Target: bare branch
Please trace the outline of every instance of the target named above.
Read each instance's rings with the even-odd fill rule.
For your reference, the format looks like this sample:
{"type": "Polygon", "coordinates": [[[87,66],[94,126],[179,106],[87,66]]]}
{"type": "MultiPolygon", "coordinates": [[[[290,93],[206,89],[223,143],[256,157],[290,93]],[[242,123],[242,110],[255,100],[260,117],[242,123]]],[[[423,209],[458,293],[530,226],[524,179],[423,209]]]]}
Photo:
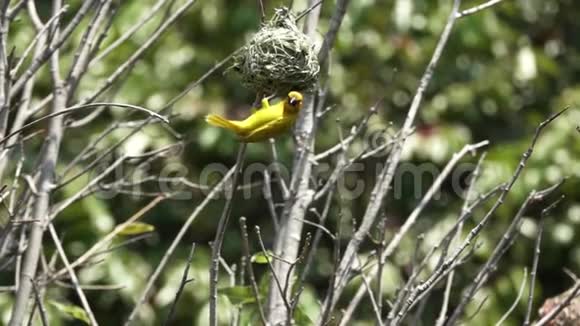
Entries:
{"type": "MultiPolygon", "coordinates": [[[[13,76],[15,76],[19,70],[21,66],[32,50],[32,49],[36,48],[36,43],[45,43],[39,41],[47,36],[45,34],[48,29],[52,27],[52,24],[64,14],[67,10],[69,6],[65,5],[61,8],[60,12],[50,18],[46,23],[41,25],[39,30],[37,30],[36,36],[23,52],[20,56],[19,61],[15,64],[10,73],[13,76]]],[[[28,0],[25,1],[29,2],[28,0]]]]}
{"type": "Polygon", "coordinates": [[[253,290],[257,305],[261,320],[263,325],[268,325],[268,323],[262,305],[260,294],[251,262],[251,259],[249,245],[249,237],[247,229],[246,221],[246,217],[241,217],[239,221],[241,230],[242,240],[242,248],[245,259],[246,265],[250,279],[250,282],[253,290]]]}
{"type": "MultiPolygon", "coordinates": [[[[311,150],[314,144],[314,135],[316,131],[316,112],[321,110],[325,96],[319,96],[316,108],[314,98],[310,97],[305,98],[304,108],[302,109],[295,133],[300,143],[295,153],[293,168],[293,174],[290,186],[290,193],[283,211],[280,231],[278,232],[274,251],[287,261],[295,261],[298,255],[303,226],[303,220],[308,207],[313,199],[313,192],[309,185],[309,181],[312,170],[313,154],[311,150]]],[[[288,314],[283,296],[287,295],[276,290],[276,285],[271,280],[269,294],[268,321],[274,325],[282,323],[288,314]]],[[[340,0],[337,4],[329,31],[325,34],[326,46],[325,51],[329,51],[333,44],[337,31],[341,24],[348,1],[340,0]]],[[[320,14],[320,9],[314,0],[308,0],[309,7],[314,8],[308,15],[304,27],[305,32],[311,39],[315,36],[320,14]]],[[[275,268],[277,275],[287,275],[288,282],[292,282],[291,273],[293,267],[276,260],[275,268]]],[[[291,284],[285,284],[284,288],[292,288],[291,284]]],[[[324,56],[328,54],[319,52],[319,56],[324,56]]]]}
{"type": "Polygon", "coordinates": [[[168,0],[158,0],[144,16],[138,19],[136,23],[128,30],[124,34],[118,38],[104,50],[100,52],[98,56],[91,60],[91,63],[95,63],[99,62],[108,55],[115,49],[120,45],[126,41],[134,34],[139,30],[156,15],[167,1],[168,0]]]}
{"type": "Polygon", "coordinates": [[[112,5],[112,0],[101,0],[98,5],[98,9],[94,17],[89,24],[77,48],[70,71],[66,80],[66,85],[68,93],[68,102],[71,99],[78,85],[83,74],[85,73],[90,61],[90,57],[93,53],[92,49],[95,44],[98,31],[102,23],[106,18],[112,5]]]}
{"type": "MultiPolygon", "coordinates": [[[[469,208],[469,204],[472,196],[475,191],[475,185],[481,171],[481,166],[487,153],[483,153],[480,158],[475,169],[471,175],[469,181],[469,186],[465,196],[464,204],[462,208],[462,212],[461,216],[464,216],[467,212],[469,208]]],[[[447,313],[453,282],[455,272],[453,269],[448,276],[444,294],[443,301],[437,322],[436,326],[440,326],[444,325],[447,313]]],[[[463,228],[463,222],[460,222],[455,233],[453,240],[448,242],[447,246],[450,247],[453,241],[454,245],[459,242],[463,228]]]]}
{"type": "Polygon", "coordinates": [[[238,180],[238,176],[242,170],[244,159],[245,159],[246,143],[240,143],[237,157],[231,184],[231,192],[226,198],[226,202],[219,221],[215,239],[212,244],[212,255],[210,271],[210,294],[209,303],[210,307],[209,322],[211,326],[217,326],[217,286],[219,274],[219,258],[221,254],[221,250],[231,211],[233,198],[237,187],[238,180]]]}
{"type": "Polygon", "coordinates": [[[0,139],[0,144],[5,143],[9,138],[36,124],[45,120],[50,119],[71,113],[83,109],[102,106],[111,106],[124,108],[128,108],[144,112],[148,114],[152,117],[159,119],[165,123],[169,123],[169,119],[155,112],[139,106],[135,105],[119,103],[89,103],[71,107],[46,115],[31,122],[25,125],[21,128],[12,132],[2,139],[0,139]]]}
{"type": "Polygon", "coordinates": [[[482,4],[462,11],[457,13],[457,18],[462,18],[474,14],[498,4],[504,0],[491,0],[482,4]]]}
{"type": "MultiPolygon", "coordinates": [[[[371,198],[362,219],[362,223],[351,239],[344,253],[339,266],[338,275],[334,284],[335,292],[334,302],[327,302],[325,298],[324,306],[333,309],[345,286],[351,271],[350,269],[360,245],[372,226],[383,203],[383,199],[386,195],[388,191],[397,166],[400,160],[402,151],[408,134],[412,127],[419,108],[422,101],[423,95],[432,77],[435,68],[440,58],[449,38],[452,29],[456,20],[455,16],[458,11],[460,0],[454,0],[453,7],[430,62],[422,76],[420,84],[414,97],[406,119],[401,132],[403,137],[399,141],[395,143],[392,154],[389,159],[389,163],[385,167],[378,178],[377,183],[371,194],[371,198]]],[[[318,323],[320,326],[320,319],[318,323]]]]}
{"type": "Polygon", "coordinates": [[[471,145],[467,145],[459,152],[454,154],[452,158],[445,167],[441,173],[433,183],[428,191],[406,220],[402,227],[400,228],[385,249],[384,257],[389,257],[399,245],[402,238],[410,229],[414,224],[426,206],[431,200],[435,193],[439,191],[440,187],[443,182],[452,171],[455,166],[463,156],[489,144],[489,141],[484,141],[471,145]]]}
{"type": "Polygon", "coordinates": [[[264,4],[262,0],[257,0],[259,9],[260,17],[261,24],[262,23],[264,23],[265,19],[265,13],[264,4]]]}
{"type": "MultiPolygon", "coordinates": [[[[466,155],[488,144],[487,140],[476,144],[467,145],[460,151],[454,154],[451,160],[447,164],[439,176],[438,176],[420,202],[405,221],[405,222],[391,240],[383,251],[380,260],[383,265],[387,258],[390,257],[399,245],[401,241],[406,234],[416,222],[420,215],[436,193],[438,192],[442,183],[453,170],[456,164],[466,155]]],[[[378,265],[375,265],[369,273],[369,274],[373,279],[378,272],[378,265]]],[[[336,297],[333,304],[325,300],[326,304],[330,307],[336,303],[337,299],[336,297]]]]}
{"type": "Polygon", "coordinates": [[[523,326],[528,326],[530,323],[530,319],[533,305],[533,301],[534,291],[537,273],[538,264],[540,256],[541,242],[544,229],[544,223],[546,215],[561,201],[562,197],[553,203],[549,206],[542,210],[537,234],[534,249],[534,256],[532,268],[530,285],[528,297],[528,302],[524,321],[523,326]]]}
{"type": "MultiPolygon", "coordinates": [[[[376,324],[379,326],[383,326],[381,313],[377,303],[373,294],[370,282],[365,275],[364,272],[361,272],[360,275],[363,281],[363,285],[365,288],[371,302],[373,308],[374,314],[375,312],[376,324]]],[[[359,258],[357,257],[358,262],[361,267],[362,265],[359,258]]]]}
{"type": "Polygon", "coordinates": [[[28,1],[26,0],[19,0],[13,7],[8,9],[7,14],[7,16],[9,20],[13,20],[22,8],[25,6],[28,1]]]}
{"type": "Polygon", "coordinates": [[[137,302],[137,303],[131,312],[124,325],[127,326],[131,324],[135,318],[141,305],[145,303],[155,282],[171,256],[177,247],[193,221],[198,217],[201,212],[225,187],[230,178],[233,176],[234,169],[232,168],[193,211],[181,228],[168,249],[167,250],[155,270],[149,278],[146,285],[137,302]]]}
{"type": "Polygon", "coordinates": [[[524,268],[524,272],[518,293],[514,302],[502,317],[497,321],[496,326],[501,326],[517,306],[523,294],[523,291],[525,288],[526,283],[527,279],[527,270],[528,269],[524,268]]]}
{"type": "Polygon", "coordinates": [[[187,284],[192,281],[192,279],[188,279],[189,271],[190,266],[193,259],[193,255],[195,250],[195,243],[192,244],[186,263],[180,285],[177,291],[173,302],[170,308],[170,310],[165,321],[163,325],[169,325],[169,324],[173,318],[174,312],[182,292],[187,284]]]}
{"type": "MultiPolygon", "coordinates": [[[[45,147],[40,160],[40,172],[37,184],[39,195],[34,197],[33,212],[33,219],[39,221],[32,223],[29,237],[29,241],[20,277],[20,283],[9,324],[11,326],[20,326],[23,322],[36,272],[42,246],[42,239],[46,223],[46,212],[48,211],[56,164],[58,160],[60,145],[63,133],[63,125],[62,116],[58,116],[49,121],[48,136],[45,142],[45,147]]],[[[60,76],[58,42],[53,40],[50,65],[52,81],[54,85],[53,93],[54,99],[51,113],[56,114],[65,108],[66,94],[60,76]]],[[[55,0],[52,7],[53,15],[61,11],[61,1],[55,0]]],[[[59,39],[60,21],[53,27],[55,39],[59,39]]],[[[63,36],[73,31],[74,27],[63,31],[63,36]]],[[[90,5],[93,1],[87,1],[82,6],[90,5]]],[[[80,12],[85,7],[81,7],[80,12]]],[[[69,27],[73,24],[74,20],[69,27]]]]}
{"type": "MultiPolygon", "coordinates": [[[[127,226],[136,221],[162,201],[166,197],[159,196],[143,207],[124,222],[118,225],[108,234],[100,240],[78,258],[71,264],[71,268],[75,268],[83,264],[89,260],[92,256],[96,254],[120,232],[126,228],[127,226]]],[[[63,269],[58,271],[51,275],[50,279],[54,279],[58,278],[67,272],[66,269],[63,269]]]]}
{"type": "Polygon", "coordinates": [[[544,221],[543,216],[540,218],[540,222],[536,238],[534,252],[534,256],[532,268],[530,285],[529,289],[528,300],[525,318],[523,325],[526,326],[530,325],[530,320],[532,311],[534,291],[538,264],[540,253],[540,248],[542,235],[544,228],[544,221]]]}
{"type": "Polygon", "coordinates": [[[270,174],[268,170],[264,170],[264,175],[263,194],[264,198],[268,204],[268,206],[272,220],[273,225],[276,232],[279,230],[279,218],[276,209],[272,193],[271,187],[271,183],[270,174]]]}
{"type": "Polygon", "coordinates": [[[11,98],[15,96],[24,86],[27,81],[33,76],[34,76],[40,67],[52,56],[54,52],[58,50],[70,36],[82,20],[92,6],[95,0],[85,0],[66,28],[59,34],[48,48],[39,57],[35,58],[29,67],[14,84],[11,90],[10,95],[11,98]]]}
{"type": "Polygon", "coordinates": [[[102,86],[91,95],[85,99],[81,101],[81,104],[85,104],[93,102],[97,98],[113,84],[121,75],[130,70],[143,55],[159,38],[169,27],[173,25],[175,21],[181,17],[197,0],[187,0],[184,4],[175,11],[171,16],[164,20],[160,26],[150,35],[146,42],[142,44],[140,48],[138,49],[122,64],[106,79],[102,86]]]}
{"type": "MultiPolygon", "coordinates": [[[[286,292],[287,288],[283,290],[281,283],[277,274],[270,259],[269,255],[264,245],[261,235],[260,228],[256,224],[255,231],[261,248],[270,270],[271,275],[275,282],[280,293],[284,293],[283,297],[287,310],[291,312],[291,307],[286,297],[286,292]]],[[[291,316],[289,316],[289,320],[287,322],[291,323],[291,316]]],[[[287,287],[288,282],[284,283],[287,287]]]]}
{"type": "Polygon", "coordinates": [[[318,60],[321,67],[325,65],[330,52],[330,50],[333,46],[339,29],[341,25],[348,6],[350,0],[338,0],[335,9],[330,21],[329,29],[325,36],[318,55],[318,60]]]}
{"type": "Polygon", "coordinates": [[[82,288],[80,286],[79,280],[70,264],[65,252],[63,248],[62,249],[62,244],[54,228],[53,224],[49,221],[49,232],[52,238],[58,253],[65,267],[79,298],[86,313],[91,323],[91,325],[98,326],[98,324],[82,288]]]}
{"type": "MultiPolygon", "coordinates": [[[[33,291],[35,296],[36,304],[38,307],[42,325],[45,326],[49,326],[48,320],[46,314],[46,310],[41,296],[38,289],[38,285],[34,281],[33,284],[33,291]]],[[[30,318],[31,321],[34,315],[35,314],[31,314],[30,318]]]]}

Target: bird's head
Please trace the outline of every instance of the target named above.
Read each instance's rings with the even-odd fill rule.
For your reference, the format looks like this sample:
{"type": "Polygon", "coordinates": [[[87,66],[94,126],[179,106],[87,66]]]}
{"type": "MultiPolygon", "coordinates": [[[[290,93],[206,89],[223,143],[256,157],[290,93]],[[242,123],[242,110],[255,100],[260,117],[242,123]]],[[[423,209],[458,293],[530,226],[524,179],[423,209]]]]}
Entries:
{"type": "Polygon", "coordinates": [[[303,96],[300,92],[294,91],[288,92],[288,96],[284,104],[284,111],[290,113],[297,113],[301,110],[303,102],[303,96]]]}

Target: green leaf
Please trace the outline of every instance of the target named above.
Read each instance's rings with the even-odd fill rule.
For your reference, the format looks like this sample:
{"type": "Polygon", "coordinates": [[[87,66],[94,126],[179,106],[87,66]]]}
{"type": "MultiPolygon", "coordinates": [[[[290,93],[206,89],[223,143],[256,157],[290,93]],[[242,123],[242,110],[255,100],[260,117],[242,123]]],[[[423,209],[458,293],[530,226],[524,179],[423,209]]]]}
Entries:
{"type": "Polygon", "coordinates": [[[295,311],[294,314],[294,321],[296,325],[303,326],[310,325],[314,325],[314,323],[310,318],[304,311],[302,307],[299,305],[295,311]]]}
{"type": "Polygon", "coordinates": [[[218,289],[218,293],[226,296],[233,305],[241,305],[249,303],[252,303],[256,301],[256,299],[252,290],[251,286],[232,286],[234,287],[229,287],[218,289]]]}
{"type": "MultiPolygon", "coordinates": [[[[261,321],[259,312],[257,304],[253,303],[244,307],[241,312],[240,319],[240,325],[260,325],[261,321]]],[[[205,323],[205,318],[204,321],[205,323]]]]}
{"type": "Polygon", "coordinates": [[[64,314],[75,319],[80,320],[90,326],[90,321],[86,312],[83,308],[69,303],[65,304],[54,301],[49,301],[49,304],[55,307],[59,311],[64,314]]]}
{"type": "Polygon", "coordinates": [[[271,275],[270,273],[264,273],[264,274],[260,280],[258,285],[260,297],[267,297],[267,296],[269,292],[270,285],[271,275]]]}
{"type": "Polygon", "coordinates": [[[118,234],[119,235],[129,236],[130,235],[137,235],[145,233],[154,231],[155,227],[152,225],[146,223],[138,222],[133,222],[123,228],[118,234]]]}
{"type": "Polygon", "coordinates": [[[261,264],[266,264],[269,262],[267,261],[272,261],[272,258],[271,258],[273,254],[270,250],[265,251],[267,252],[259,252],[255,254],[251,257],[251,261],[252,263],[261,264]]]}

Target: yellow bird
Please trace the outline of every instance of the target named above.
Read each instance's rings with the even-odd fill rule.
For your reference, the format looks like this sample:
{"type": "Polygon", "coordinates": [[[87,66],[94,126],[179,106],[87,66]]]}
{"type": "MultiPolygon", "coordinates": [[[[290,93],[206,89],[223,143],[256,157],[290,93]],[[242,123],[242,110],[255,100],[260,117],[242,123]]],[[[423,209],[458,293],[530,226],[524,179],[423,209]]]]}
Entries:
{"type": "Polygon", "coordinates": [[[243,121],[229,120],[217,115],[211,114],[207,115],[205,119],[208,124],[230,130],[237,134],[237,135],[242,142],[259,142],[277,136],[286,132],[290,129],[297,117],[302,107],[303,97],[301,93],[296,91],[290,91],[286,99],[270,106],[266,98],[262,99],[262,108],[258,109],[243,121]]]}

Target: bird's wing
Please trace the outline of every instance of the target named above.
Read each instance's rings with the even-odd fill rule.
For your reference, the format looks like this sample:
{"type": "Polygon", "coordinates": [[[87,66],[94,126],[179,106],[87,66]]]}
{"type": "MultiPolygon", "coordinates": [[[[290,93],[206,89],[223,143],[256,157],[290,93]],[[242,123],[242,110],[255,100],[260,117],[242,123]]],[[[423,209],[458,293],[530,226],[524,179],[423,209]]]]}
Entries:
{"type": "Polygon", "coordinates": [[[270,109],[270,106],[268,98],[264,97],[261,101],[261,106],[259,107],[252,107],[250,110],[252,114],[253,114],[259,111],[264,109],[266,110],[270,109]]]}
{"type": "Polygon", "coordinates": [[[292,124],[292,119],[285,116],[281,116],[253,130],[241,139],[247,142],[259,142],[275,136],[288,130],[292,124]]]}
{"type": "Polygon", "coordinates": [[[271,105],[266,109],[260,109],[255,111],[247,118],[242,122],[244,129],[248,131],[248,133],[255,129],[265,125],[283,116],[283,105],[275,104],[276,105],[271,105]]]}

